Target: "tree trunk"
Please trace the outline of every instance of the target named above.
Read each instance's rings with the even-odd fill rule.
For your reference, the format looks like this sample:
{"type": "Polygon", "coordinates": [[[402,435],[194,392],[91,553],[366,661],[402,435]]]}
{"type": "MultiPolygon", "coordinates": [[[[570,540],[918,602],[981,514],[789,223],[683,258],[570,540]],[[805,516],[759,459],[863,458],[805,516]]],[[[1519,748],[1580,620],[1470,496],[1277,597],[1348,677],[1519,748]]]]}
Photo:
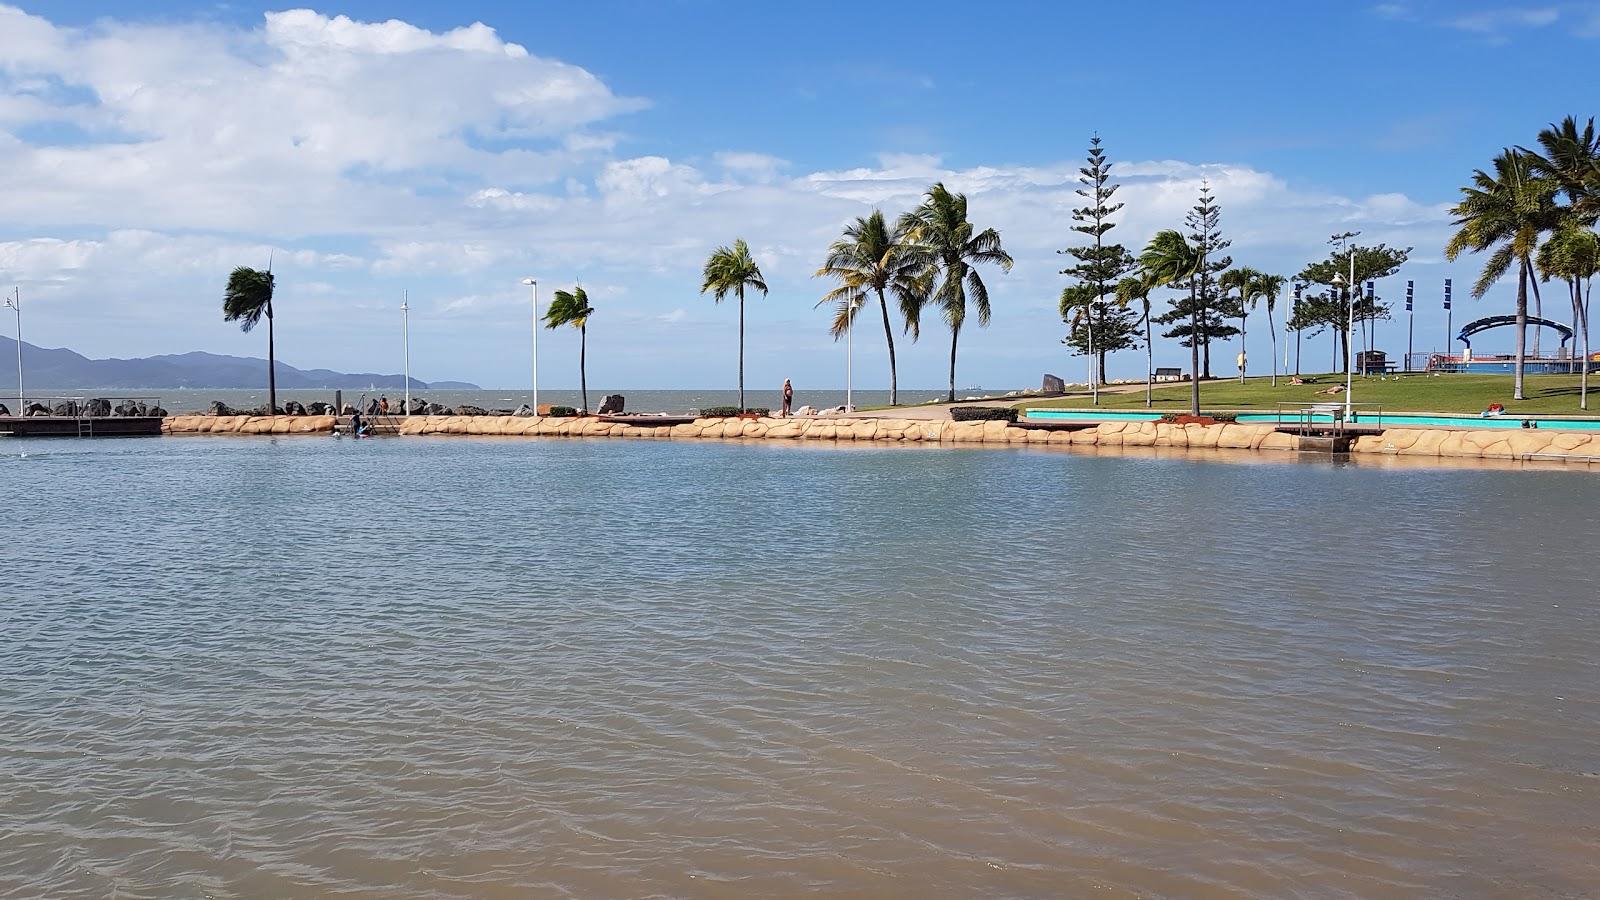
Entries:
{"type": "Polygon", "coordinates": [[[891,406],[897,405],[897,377],[895,348],[890,317],[887,308],[885,297],[880,287],[877,291],[885,331],[890,370],[890,381],[889,402],[891,406]]]}
{"type": "Polygon", "coordinates": [[[744,373],[745,308],[743,284],[737,288],[740,308],[739,331],[738,384],[738,406],[741,413],[745,410],[744,373]]]}
{"type": "Polygon", "coordinates": [[[1200,416],[1200,342],[1198,310],[1198,299],[1192,295],[1191,312],[1191,415],[1200,416]]]}
{"type": "MultiPolygon", "coordinates": [[[[1534,314],[1535,318],[1542,319],[1542,299],[1536,273],[1530,279],[1531,285],[1534,295],[1535,310],[1534,314]]],[[[1541,356],[1541,340],[1542,326],[1536,326],[1533,333],[1533,357],[1538,360],[1541,356]]]]}
{"type": "Polygon", "coordinates": [[[949,385],[948,402],[954,402],[956,390],[956,363],[957,345],[960,327],[959,325],[952,325],[952,340],[950,358],[949,385]]]}
{"type": "Polygon", "coordinates": [[[1271,377],[1271,385],[1275,388],[1278,371],[1278,365],[1276,359],[1276,338],[1275,323],[1273,320],[1273,311],[1271,307],[1268,308],[1269,331],[1271,343],[1272,364],[1271,377]]]}
{"type": "Polygon", "coordinates": [[[580,389],[584,413],[587,414],[590,408],[587,399],[586,376],[586,325],[580,327],[580,389]]]}
{"type": "Polygon", "coordinates": [[[1514,372],[1514,400],[1525,400],[1524,387],[1524,375],[1528,316],[1527,293],[1530,264],[1525,256],[1520,262],[1516,314],[1516,350],[1514,372]]]}
{"type": "Polygon", "coordinates": [[[1153,345],[1149,302],[1147,298],[1144,302],[1144,320],[1147,354],[1146,401],[1146,407],[1150,408],[1153,404],[1152,392],[1153,388],[1153,345]]]}
{"type": "Polygon", "coordinates": [[[267,305],[266,315],[268,320],[269,336],[269,347],[268,360],[269,368],[268,377],[269,397],[268,412],[271,416],[277,414],[278,409],[276,401],[275,372],[275,340],[273,311],[270,299],[267,305]]]}
{"type": "Polygon", "coordinates": [[[1098,353],[1098,372],[1099,384],[1102,386],[1107,383],[1106,367],[1107,363],[1107,351],[1101,349],[1098,353]]]}
{"type": "Polygon", "coordinates": [[[1346,322],[1347,327],[1338,331],[1340,339],[1337,349],[1341,357],[1336,364],[1337,370],[1342,374],[1349,374],[1351,367],[1350,341],[1351,335],[1346,322]]]}
{"type": "Polygon", "coordinates": [[[1589,324],[1588,320],[1589,303],[1592,298],[1592,282],[1591,280],[1588,296],[1581,299],[1579,308],[1580,312],[1579,318],[1581,327],[1582,355],[1580,370],[1580,409],[1588,410],[1587,396],[1590,364],[1589,324]]]}
{"type": "Polygon", "coordinates": [[[1572,328],[1573,332],[1572,347],[1569,353],[1569,375],[1577,371],[1575,367],[1577,360],[1577,338],[1580,316],[1580,307],[1582,298],[1581,289],[1581,284],[1578,278],[1574,276],[1570,281],[1569,286],[1573,311],[1573,321],[1572,328]]]}

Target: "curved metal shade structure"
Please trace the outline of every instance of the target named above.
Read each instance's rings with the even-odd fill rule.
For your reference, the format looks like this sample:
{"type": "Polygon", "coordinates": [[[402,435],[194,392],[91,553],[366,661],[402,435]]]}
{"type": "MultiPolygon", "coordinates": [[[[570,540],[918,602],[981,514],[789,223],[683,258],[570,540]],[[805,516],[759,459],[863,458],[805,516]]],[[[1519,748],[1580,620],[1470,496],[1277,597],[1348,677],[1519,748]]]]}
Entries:
{"type": "MultiPolygon", "coordinates": [[[[1498,315],[1481,318],[1465,324],[1456,338],[1470,349],[1472,336],[1484,331],[1507,326],[1515,326],[1517,319],[1515,315],[1498,315]]],[[[1529,316],[1526,321],[1530,326],[1551,328],[1561,335],[1561,344],[1564,345],[1575,336],[1572,328],[1559,322],[1539,317],[1529,316]]]]}

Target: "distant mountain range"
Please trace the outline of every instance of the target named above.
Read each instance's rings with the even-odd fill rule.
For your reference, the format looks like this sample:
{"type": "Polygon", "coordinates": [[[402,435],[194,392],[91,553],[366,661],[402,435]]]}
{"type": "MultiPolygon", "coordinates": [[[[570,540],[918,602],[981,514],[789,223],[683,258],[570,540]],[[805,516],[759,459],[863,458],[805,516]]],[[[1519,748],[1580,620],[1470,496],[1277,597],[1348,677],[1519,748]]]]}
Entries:
{"type": "MultiPolygon", "coordinates": [[[[266,360],[198,352],[127,359],[91,359],[71,350],[41,348],[24,341],[22,345],[25,383],[30,394],[37,390],[93,388],[144,389],[201,388],[233,389],[266,387],[266,360]]],[[[325,369],[302,370],[279,361],[276,365],[277,387],[285,389],[362,389],[370,387],[404,390],[406,382],[404,376],[369,373],[343,373],[325,369]]],[[[16,389],[16,340],[0,336],[0,395],[16,389]]],[[[455,381],[426,382],[413,378],[409,380],[411,389],[477,390],[479,385],[455,381]]]]}

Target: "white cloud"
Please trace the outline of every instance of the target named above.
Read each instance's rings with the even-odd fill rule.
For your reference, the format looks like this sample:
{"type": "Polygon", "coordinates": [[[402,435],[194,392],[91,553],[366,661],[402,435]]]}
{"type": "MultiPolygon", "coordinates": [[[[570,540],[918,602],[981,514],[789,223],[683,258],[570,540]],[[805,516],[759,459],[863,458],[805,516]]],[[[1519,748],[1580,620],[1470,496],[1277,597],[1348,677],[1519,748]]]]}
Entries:
{"type": "MultiPolygon", "coordinates": [[[[885,154],[868,165],[810,171],[751,148],[677,160],[646,147],[621,158],[607,122],[637,106],[579,67],[535,56],[481,24],[435,32],[398,21],[367,23],[300,10],[270,14],[254,29],[204,24],[135,25],[109,20],[79,30],[0,6],[0,218],[12,240],[0,243],[0,282],[20,281],[38,296],[36,335],[54,331],[83,351],[122,355],[204,348],[259,353],[215,312],[221,282],[231,267],[274,259],[285,301],[281,335],[301,362],[355,370],[395,370],[386,338],[401,289],[410,291],[415,352],[436,354],[433,377],[520,378],[528,312],[524,274],[554,286],[585,279],[606,302],[592,324],[595,347],[627,350],[614,384],[704,383],[734,318],[698,294],[700,265],[711,248],[742,236],[751,243],[772,285],[772,296],[751,300],[751,370],[779,366],[826,346],[826,312],[812,309],[825,287],[811,278],[821,252],[849,219],[879,206],[893,216],[912,206],[933,180],[969,194],[974,221],[999,228],[1018,265],[1012,273],[987,275],[996,303],[995,328],[963,337],[964,353],[1004,371],[1060,368],[1054,297],[1061,287],[1057,249],[1075,241],[1068,215],[1078,205],[1078,159],[956,167],[934,154],[885,154]],[[44,122],[69,123],[82,134],[75,140],[46,143],[22,137],[44,122]]],[[[1238,261],[1286,273],[1323,252],[1327,233],[1352,228],[1375,240],[1438,247],[1449,224],[1443,206],[1394,193],[1344,197],[1240,162],[1115,161],[1124,209],[1112,238],[1136,249],[1158,228],[1179,226],[1203,179],[1211,182],[1238,261]]],[[[940,354],[906,351],[907,383],[939,383],[940,354]]]]}

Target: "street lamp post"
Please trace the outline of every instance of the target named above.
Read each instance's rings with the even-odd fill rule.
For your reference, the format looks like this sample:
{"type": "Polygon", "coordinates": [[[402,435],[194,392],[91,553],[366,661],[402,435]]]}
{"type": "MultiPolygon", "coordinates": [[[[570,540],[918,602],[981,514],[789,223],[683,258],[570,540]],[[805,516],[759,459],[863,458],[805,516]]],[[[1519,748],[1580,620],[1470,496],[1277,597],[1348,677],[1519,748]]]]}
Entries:
{"type": "Polygon", "coordinates": [[[848,308],[847,319],[846,401],[845,407],[847,412],[853,412],[853,321],[856,307],[853,302],[848,308]]]}
{"type": "MultiPolygon", "coordinates": [[[[1345,339],[1345,347],[1346,381],[1344,418],[1347,422],[1352,419],[1353,409],[1353,378],[1352,347],[1356,297],[1358,292],[1358,285],[1355,275],[1355,247],[1349,240],[1359,235],[1359,232],[1347,232],[1332,238],[1341,244],[1342,248],[1348,248],[1349,258],[1349,292],[1347,328],[1345,339]]],[[[1334,283],[1337,287],[1344,280],[1335,273],[1334,283]]]]}
{"type": "Polygon", "coordinates": [[[410,385],[409,366],[409,316],[408,291],[404,291],[401,309],[403,324],[404,390],[404,415],[409,417],[411,408],[409,389],[410,385]]]}
{"type": "Polygon", "coordinates": [[[14,296],[6,299],[5,305],[14,311],[16,318],[17,347],[16,347],[18,378],[18,408],[16,415],[21,416],[25,415],[25,399],[23,371],[22,334],[20,319],[20,287],[15,287],[14,296]]]}
{"type": "Polygon", "coordinates": [[[539,322],[537,296],[537,280],[531,277],[523,279],[522,283],[531,287],[532,293],[532,397],[532,404],[533,412],[537,415],[539,410],[538,387],[538,343],[537,338],[539,327],[539,322]]]}

